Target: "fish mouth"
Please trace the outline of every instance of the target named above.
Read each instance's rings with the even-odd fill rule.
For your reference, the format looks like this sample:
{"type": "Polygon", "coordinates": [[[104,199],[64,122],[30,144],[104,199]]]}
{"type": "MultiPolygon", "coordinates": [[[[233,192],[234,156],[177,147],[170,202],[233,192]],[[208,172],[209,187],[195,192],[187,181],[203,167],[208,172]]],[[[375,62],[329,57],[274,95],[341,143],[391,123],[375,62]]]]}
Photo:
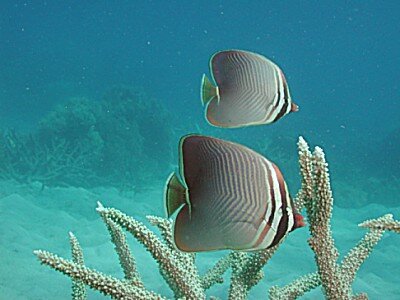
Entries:
{"type": "Polygon", "coordinates": [[[291,104],[291,112],[298,112],[299,110],[299,106],[293,102],[291,104]]]}

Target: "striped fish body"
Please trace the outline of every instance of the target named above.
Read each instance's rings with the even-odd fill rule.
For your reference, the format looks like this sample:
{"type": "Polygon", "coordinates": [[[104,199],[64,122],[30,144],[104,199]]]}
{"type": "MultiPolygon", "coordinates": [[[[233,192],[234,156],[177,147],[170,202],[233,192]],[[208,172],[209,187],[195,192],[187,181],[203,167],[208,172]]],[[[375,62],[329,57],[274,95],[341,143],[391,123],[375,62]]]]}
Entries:
{"type": "Polygon", "coordinates": [[[202,102],[206,105],[206,119],[210,124],[218,127],[231,128],[255,125],[269,124],[278,120],[290,112],[298,110],[298,106],[292,102],[287,83],[284,74],[278,66],[263,56],[252,52],[237,50],[220,51],[213,55],[210,61],[210,67],[213,78],[217,86],[212,86],[210,81],[203,76],[202,85],[202,102]]]}
{"type": "Polygon", "coordinates": [[[274,246],[290,231],[303,225],[301,216],[296,213],[285,182],[280,171],[273,163],[254,151],[241,145],[210,137],[191,135],[182,138],[180,144],[180,181],[175,173],[169,179],[166,186],[165,200],[168,216],[179,210],[174,223],[174,240],[178,249],[187,252],[195,252],[227,249],[238,250],[256,250],[268,248],[274,246]]]}

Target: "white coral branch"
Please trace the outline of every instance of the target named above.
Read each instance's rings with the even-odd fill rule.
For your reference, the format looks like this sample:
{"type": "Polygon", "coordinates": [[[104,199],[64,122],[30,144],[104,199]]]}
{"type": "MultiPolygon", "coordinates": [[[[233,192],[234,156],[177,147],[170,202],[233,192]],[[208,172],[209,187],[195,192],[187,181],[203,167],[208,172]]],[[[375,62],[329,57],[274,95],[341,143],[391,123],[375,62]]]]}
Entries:
{"type": "MultiPolygon", "coordinates": [[[[77,239],[73,233],[69,231],[71,250],[73,262],[79,265],[84,266],[84,261],[83,252],[81,247],[77,239]]],[[[86,300],[87,298],[86,288],[84,283],[80,280],[77,280],[73,279],[72,282],[72,299],[75,300],[86,300]]]]}
{"type": "Polygon", "coordinates": [[[99,291],[105,295],[108,295],[115,299],[124,299],[128,300],[141,299],[147,299],[151,300],[166,299],[152,292],[148,291],[143,288],[128,284],[123,281],[114,278],[97,271],[75,263],[71,261],[61,258],[54,254],[46,251],[37,250],[33,252],[39,259],[43,263],[64,274],[76,280],[79,280],[94,289],[99,291]]]}
{"type": "Polygon", "coordinates": [[[396,232],[396,233],[400,233],[400,222],[396,220],[393,219],[393,215],[391,214],[387,214],[377,219],[373,219],[365,221],[358,225],[361,227],[380,230],[379,229],[396,232]]]}

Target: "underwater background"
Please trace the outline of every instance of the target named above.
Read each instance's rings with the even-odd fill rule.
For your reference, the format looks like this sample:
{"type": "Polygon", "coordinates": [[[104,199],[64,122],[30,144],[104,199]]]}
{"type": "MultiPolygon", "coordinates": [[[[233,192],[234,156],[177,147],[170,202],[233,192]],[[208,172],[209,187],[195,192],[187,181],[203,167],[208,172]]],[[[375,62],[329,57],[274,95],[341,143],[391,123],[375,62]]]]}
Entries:
{"type": "MultiPolygon", "coordinates": [[[[163,193],[165,180],[177,167],[178,142],[181,136],[190,133],[199,133],[223,138],[244,144],[263,154],[279,166],[293,196],[300,186],[296,143],[300,134],[313,146],[318,145],[324,149],[329,164],[335,203],[332,221],[333,234],[341,253],[346,253],[366,232],[356,224],[392,212],[397,220],[400,215],[400,17],[400,1],[217,1],[113,1],[79,2],[61,1],[2,1],[0,17],[0,299],[70,299],[70,279],[41,265],[33,254],[33,249],[45,249],[70,258],[68,231],[74,232],[83,247],[86,264],[108,274],[122,276],[118,261],[105,228],[95,210],[97,201],[116,208],[146,223],[145,215],[164,216],[163,193]],[[206,123],[200,99],[200,81],[203,73],[209,74],[208,64],[211,54],[224,49],[244,49],[260,53],[273,60],[284,70],[292,97],[301,110],[271,125],[226,130],[214,128],[206,123]]],[[[386,234],[361,269],[353,286],[356,292],[366,292],[371,299],[400,299],[400,236],[393,234],[386,234]]],[[[298,230],[290,235],[265,269],[266,277],[250,294],[251,299],[266,299],[269,286],[286,284],[301,275],[315,270],[313,255],[307,244],[308,230],[298,230]]],[[[144,281],[150,289],[169,297],[173,294],[158,274],[157,264],[132,238],[131,243],[144,281]]],[[[200,254],[198,260],[199,271],[207,269],[223,255],[224,251],[200,254]]],[[[212,288],[212,295],[226,298],[228,285],[218,285],[212,288]]],[[[304,295],[303,299],[322,299],[321,290],[304,295]]],[[[104,299],[102,295],[91,291],[88,299],[104,299]]]]}

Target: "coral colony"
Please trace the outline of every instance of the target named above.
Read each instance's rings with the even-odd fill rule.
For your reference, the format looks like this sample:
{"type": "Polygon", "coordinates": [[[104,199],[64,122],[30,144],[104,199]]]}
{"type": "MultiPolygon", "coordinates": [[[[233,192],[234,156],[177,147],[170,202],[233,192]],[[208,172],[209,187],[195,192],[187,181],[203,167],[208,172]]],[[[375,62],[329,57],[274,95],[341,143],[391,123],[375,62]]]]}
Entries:
{"type": "Polygon", "coordinates": [[[132,189],[141,185],[139,181],[149,177],[154,178],[140,162],[145,161],[159,170],[166,170],[170,161],[166,155],[169,151],[161,147],[156,147],[156,143],[164,144],[168,149],[172,135],[170,131],[169,115],[166,109],[141,92],[124,86],[112,88],[105,96],[102,101],[95,102],[84,98],[73,98],[49,113],[40,121],[38,130],[28,135],[11,130],[0,131],[0,179],[13,180],[25,184],[39,182],[44,186],[75,186],[88,187],[110,185],[126,189],[132,189]],[[155,153],[154,158],[147,153],[155,153]],[[154,111],[157,111],[157,118],[154,117],[154,111]],[[162,156],[166,159],[156,159],[162,156]],[[157,139],[152,138],[156,135],[157,139]]]}
{"type": "MultiPolygon", "coordinates": [[[[227,256],[221,259],[206,274],[199,274],[195,263],[196,259],[195,254],[182,252],[176,249],[173,239],[172,222],[168,219],[152,216],[147,217],[151,224],[157,227],[161,234],[162,239],[140,222],[116,209],[103,207],[99,202],[97,210],[108,228],[125,277],[120,279],[109,276],[85,266],[82,250],[75,236],[70,232],[70,240],[72,251],[72,260],[67,260],[47,251],[37,250],[33,252],[42,263],[72,278],[72,299],[86,299],[86,286],[117,299],[165,299],[167,298],[147,289],[137,270],[134,257],[126,241],[125,231],[129,232],[147,249],[158,264],[160,273],[173,292],[176,299],[206,299],[206,292],[213,285],[223,283],[223,275],[228,269],[232,270],[229,285],[229,299],[246,299],[251,289],[264,278],[263,268],[283,241],[271,248],[254,252],[231,251],[227,256]]],[[[369,230],[354,248],[339,262],[339,254],[332,236],[330,223],[333,206],[333,200],[328,169],[323,150],[317,146],[312,154],[308,145],[301,136],[298,143],[299,159],[302,182],[301,188],[294,201],[297,211],[305,210],[310,234],[308,242],[315,256],[316,271],[310,274],[306,274],[282,287],[276,286],[269,289],[269,299],[295,299],[320,286],[326,299],[368,299],[365,293],[353,295],[352,287],[357,271],[379,241],[385,231],[400,233],[400,222],[393,219],[392,215],[388,214],[376,219],[366,221],[358,225],[369,230]]]]}

